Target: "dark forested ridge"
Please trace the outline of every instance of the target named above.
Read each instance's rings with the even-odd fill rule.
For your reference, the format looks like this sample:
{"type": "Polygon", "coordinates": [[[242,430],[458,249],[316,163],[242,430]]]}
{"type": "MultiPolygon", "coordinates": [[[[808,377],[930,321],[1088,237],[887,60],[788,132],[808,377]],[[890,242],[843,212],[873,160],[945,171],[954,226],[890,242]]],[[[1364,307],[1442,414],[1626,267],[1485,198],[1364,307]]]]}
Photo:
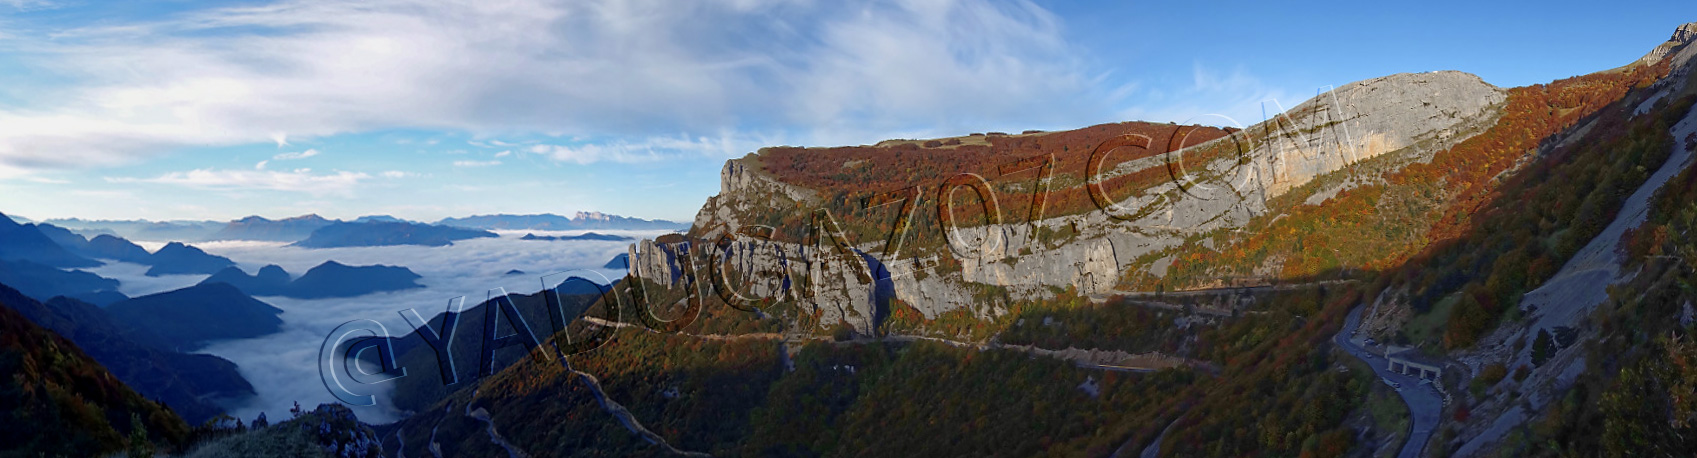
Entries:
{"type": "Polygon", "coordinates": [[[188,437],[188,425],[167,407],[143,397],[120,382],[70,341],[34,324],[3,301],[18,299],[0,298],[0,375],[0,413],[0,454],[11,456],[97,456],[129,449],[154,450],[156,445],[182,444],[188,437]]]}

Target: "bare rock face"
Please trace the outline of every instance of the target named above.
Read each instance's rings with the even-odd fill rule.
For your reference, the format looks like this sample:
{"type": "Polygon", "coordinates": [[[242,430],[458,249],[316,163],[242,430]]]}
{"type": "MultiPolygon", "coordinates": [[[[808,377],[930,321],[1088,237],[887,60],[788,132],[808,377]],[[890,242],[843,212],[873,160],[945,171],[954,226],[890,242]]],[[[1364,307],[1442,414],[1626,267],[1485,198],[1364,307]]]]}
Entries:
{"type": "MultiPolygon", "coordinates": [[[[852,254],[793,243],[736,238],[711,265],[707,249],[694,254],[694,265],[740,273],[736,294],[792,300],[817,317],[821,327],[844,321],[864,333],[875,327],[880,305],[892,298],[913,306],[929,318],[963,308],[979,316],[1002,314],[1005,301],[1050,297],[1055,288],[1072,288],[1081,294],[1108,293],[1146,255],[1184,243],[1185,237],[1223,228],[1236,228],[1269,211],[1266,201],[1363,160],[1395,152],[1418,161],[1495,123],[1507,93],[1471,74],[1446,71],[1394,75],[1347,84],[1296,106],[1281,115],[1224,138],[1183,150],[1124,163],[1108,175],[1168,166],[1190,152],[1229,144],[1235,153],[1203,163],[1186,163],[1188,178],[1157,186],[1123,200],[1109,210],[1057,216],[1034,222],[969,227],[953,232],[952,263],[940,263],[938,259],[893,259],[880,252],[882,240],[855,245],[852,254]],[[1038,240],[1042,232],[1071,234],[1064,240],[1038,240]]],[[[721,194],[709,198],[697,215],[691,234],[709,241],[783,212],[810,211],[823,201],[819,191],[788,184],[761,170],[759,154],[728,161],[721,172],[721,194]]],[[[678,262],[680,246],[643,241],[630,249],[631,273],[663,284],[676,285],[684,266],[678,262]]],[[[697,271],[697,279],[710,279],[706,271],[697,271]]],[[[717,291],[704,283],[706,294],[717,291]]]]}
{"type": "Polygon", "coordinates": [[[1685,43],[1689,43],[1693,41],[1697,41],[1697,23],[1687,23],[1678,27],[1670,39],[1670,41],[1685,43]]]}
{"type": "Polygon", "coordinates": [[[1341,169],[1347,165],[1432,140],[1442,141],[1458,135],[1462,124],[1488,115],[1506,100],[1506,92],[1471,74],[1454,71],[1391,75],[1348,84],[1296,106],[1283,115],[1249,128],[1253,147],[1248,154],[1253,160],[1253,166],[1242,172],[1259,181],[1268,197],[1278,196],[1321,175],[1341,169]]]}
{"type": "Polygon", "coordinates": [[[798,203],[807,204],[817,203],[818,197],[816,191],[781,182],[775,177],[760,170],[754,154],[743,158],[728,160],[721,171],[721,191],[719,195],[710,197],[696,216],[694,226],[701,236],[709,238],[720,236],[726,228],[733,231],[743,225],[737,217],[752,211],[772,210],[777,208],[794,209],[798,203]]]}
{"type": "MultiPolygon", "coordinates": [[[[1659,61],[1671,53],[1675,53],[1686,45],[1697,40],[1697,23],[1689,23],[1678,26],[1668,41],[1661,44],[1634,63],[1639,64],[1653,64],[1659,61]]],[[[1683,62],[1676,62],[1676,67],[1683,65],[1683,62]]]]}

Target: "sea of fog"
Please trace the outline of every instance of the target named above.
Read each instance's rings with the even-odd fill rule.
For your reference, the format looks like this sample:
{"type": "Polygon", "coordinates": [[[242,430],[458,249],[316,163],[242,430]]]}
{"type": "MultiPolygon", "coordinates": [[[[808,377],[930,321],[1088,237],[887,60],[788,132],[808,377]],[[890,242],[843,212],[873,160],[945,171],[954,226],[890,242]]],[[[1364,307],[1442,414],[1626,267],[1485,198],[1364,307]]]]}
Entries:
{"type": "MultiPolygon", "coordinates": [[[[227,358],[239,365],[241,374],[252,383],[258,395],[240,404],[226,406],[231,414],[248,422],[262,411],[275,420],[298,402],[304,409],[335,400],[321,382],[317,360],[320,345],[333,329],[350,320],[369,319],[381,323],[395,337],[411,331],[397,311],[413,308],[426,319],[443,312],[452,299],[464,296],[466,309],[489,298],[496,289],[528,294],[544,289],[543,277],[556,284],[568,276],[559,273],[576,271],[579,276],[602,281],[582,271],[598,273],[610,280],[622,277],[625,270],[602,268],[614,255],[626,252],[629,241],[526,241],[517,239],[527,233],[542,235],[577,235],[587,231],[496,231],[501,237],[464,240],[445,247],[405,246],[305,249],[274,242],[227,241],[192,244],[210,253],[230,258],[251,275],[267,264],[277,264],[297,278],[313,267],[330,260],[349,265],[401,265],[422,276],[420,288],[348,298],[304,300],[262,295],[256,298],[284,310],[282,332],[258,338],[216,342],[199,351],[227,358]],[[525,274],[508,274],[515,269],[525,274]]],[[[178,289],[198,283],[208,275],[178,275],[145,277],[146,266],[124,263],[112,263],[89,271],[122,281],[120,291],[133,297],[178,289]]],[[[378,406],[352,406],[363,422],[382,423],[398,420],[400,414],[386,402],[392,383],[353,388],[378,397],[378,406]]],[[[598,233],[653,238],[671,231],[594,230],[598,233]]],[[[436,368],[408,368],[409,376],[429,376],[436,368]]]]}

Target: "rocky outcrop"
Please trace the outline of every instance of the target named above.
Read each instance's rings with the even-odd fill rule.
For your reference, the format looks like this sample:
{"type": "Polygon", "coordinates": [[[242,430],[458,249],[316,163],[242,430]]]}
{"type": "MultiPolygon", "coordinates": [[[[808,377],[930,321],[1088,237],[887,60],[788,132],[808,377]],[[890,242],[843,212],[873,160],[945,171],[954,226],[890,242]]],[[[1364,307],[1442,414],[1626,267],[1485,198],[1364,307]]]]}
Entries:
{"type": "Polygon", "coordinates": [[[1697,40],[1697,23],[1688,23],[1677,27],[1669,40],[1659,45],[1635,62],[1635,64],[1650,65],[1658,62],[1665,57],[1683,48],[1688,44],[1697,40]]]}
{"type": "Polygon", "coordinates": [[[739,159],[728,160],[721,171],[721,191],[719,195],[710,197],[697,214],[692,232],[699,231],[698,235],[709,238],[716,237],[723,233],[722,224],[732,230],[743,225],[739,217],[762,209],[783,208],[796,208],[798,204],[817,204],[819,192],[781,182],[775,177],[759,169],[757,152],[739,159]]]}
{"type": "MultiPolygon", "coordinates": [[[[738,237],[722,250],[723,268],[747,277],[733,286],[750,296],[788,298],[816,308],[821,326],[845,321],[865,333],[877,324],[892,299],[911,305],[930,318],[960,308],[981,316],[1002,313],[1006,301],[1047,297],[1056,288],[1073,288],[1081,294],[1107,293],[1129,270],[1143,269],[1138,258],[1184,243],[1187,237],[1219,229],[1237,228],[1268,212],[1268,200],[1361,161],[1397,152],[1407,162],[1418,161],[1493,124],[1507,93],[1471,74],[1448,71],[1394,75],[1347,84],[1296,106],[1273,119],[1228,136],[1179,151],[1126,162],[1105,174],[1111,176],[1182,163],[1184,178],[1143,190],[1106,210],[1050,217],[1039,221],[962,228],[949,233],[954,245],[944,254],[912,259],[898,259],[881,254],[882,240],[855,245],[851,256],[835,249],[738,237]],[[1059,241],[1036,236],[1066,233],[1059,241]],[[1186,163],[1185,156],[1212,158],[1186,163]]],[[[721,192],[701,207],[690,234],[698,240],[714,240],[743,226],[775,223],[786,213],[819,207],[822,192],[785,183],[761,169],[759,153],[728,161],[721,172],[721,192]]],[[[688,243],[659,243],[645,240],[630,247],[631,274],[663,284],[676,286],[683,271],[680,256],[692,256],[698,269],[708,265],[710,249],[691,254],[688,243]]]]}
{"type": "Polygon", "coordinates": [[[1294,107],[1282,115],[1247,129],[1244,133],[1253,145],[1248,154],[1254,163],[1238,172],[1239,181],[1258,182],[1269,198],[1280,195],[1321,175],[1341,169],[1347,165],[1429,141],[1449,140],[1463,132],[1464,123],[1491,115],[1506,99],[1506,92],[1471,74],[1454,71],[1399,74],[1350,83],[1294,107]]]}

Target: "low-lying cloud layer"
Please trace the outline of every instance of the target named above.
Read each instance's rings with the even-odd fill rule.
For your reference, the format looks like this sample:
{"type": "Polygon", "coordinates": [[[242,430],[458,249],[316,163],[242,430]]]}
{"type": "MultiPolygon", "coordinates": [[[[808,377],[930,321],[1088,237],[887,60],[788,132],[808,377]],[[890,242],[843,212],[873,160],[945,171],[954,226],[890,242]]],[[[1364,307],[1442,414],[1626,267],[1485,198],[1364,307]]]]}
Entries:
{"type": "MultiPolygon", "coordinates": [[[[307,407],[334,400],[319,378],[317,360],[319,347],[330,330],[350,320],[368,319],[380,322],[396,337],[411,331],[396,312],[411,307],[427,318],[444,311],[450,300],[464,295],[467,308],[486,299],[491,289],[501,288],[514,293],[530,293],[543,289],[542,276],[580,269],[597,272],[612,280],[624,275],[622,271],[601,268],[611,257],[626,251],[627,242],[579,241],[546,242],[516,240],[517,234],[509,233],[498,239],[468,239],[447,247],[370,247],[323,249],[301,249],[268,242],[215,242],[196,245],[211,253],[231,258],[250,274],[267,264],[279,264],[296,277],[328,259],[350,265],[402,265],[423,276],[424,288],[341,299],[305,300],[266,296],[258,298],[284,310],[282,332],[257,339],[217,342],[202,350],[237,362],[243,375],[255,386],[258,396],[250,402],[232,408],[231,414],[249,420],[262,411],[273,418],[288,411],[295,401],[307,407]],[[525,275],[508,275],[511,270],[524,271],[525,275]]],[[[123,281],[125,293],[148,293],[193,284],[206,276],[145,277],[128,265],[118,264],[98,269],[103,274],[123,281]]],[[[375,407],[355,407],[362,420],[380,422],[396,420],[397,414],[381,403],[375,407]]],[[[596,231],[651,238],[665,231],[596,231]]],[[[427,377],[435,368],[409,368],[409,373],[427,377]]],[[[390,385],[361,387],[385,396],[390,385]]],[[[553,276],[549,281],[563,280],[564,276],[553,276]]]]}

